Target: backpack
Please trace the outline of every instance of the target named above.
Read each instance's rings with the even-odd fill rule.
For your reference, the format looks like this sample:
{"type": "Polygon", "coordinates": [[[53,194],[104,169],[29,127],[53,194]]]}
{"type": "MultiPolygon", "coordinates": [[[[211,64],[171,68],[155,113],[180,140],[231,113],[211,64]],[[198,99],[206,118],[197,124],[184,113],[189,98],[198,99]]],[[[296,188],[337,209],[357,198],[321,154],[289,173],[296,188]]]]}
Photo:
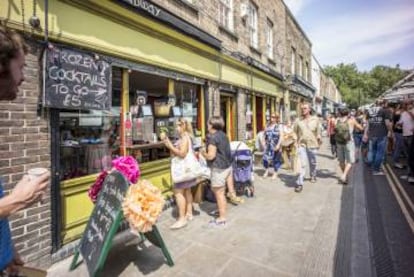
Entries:
{"type": "Polygon", "coordinates": [[[349,125],[347,119],[346,121],[338,120],[336,124],[335,131],[335,137],[336,143],[341,144],[347,144],[348,140],[349,142],[351,138],[349,125]]]}

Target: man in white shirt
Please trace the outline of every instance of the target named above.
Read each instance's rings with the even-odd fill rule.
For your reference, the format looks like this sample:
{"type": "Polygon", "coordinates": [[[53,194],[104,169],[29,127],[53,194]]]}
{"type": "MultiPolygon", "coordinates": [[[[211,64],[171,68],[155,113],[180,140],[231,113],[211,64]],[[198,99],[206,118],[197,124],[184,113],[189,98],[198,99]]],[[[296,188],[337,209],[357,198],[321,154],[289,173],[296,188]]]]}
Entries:
{"type": "Polygon", "coordinates": [[[413,100],[405,100],[403,103],[403,112],[401,115],[400,120],[396,123],[402,126],[403,133],[404,151],[407,155],[408,167],[408,174],[400,177],[403,179],[408,178],[408,182],[414,184],[414,172],[413,165],[410,165],[410,163],[413,163],[414,157],[412,149],[413,145],[414,118],[414,111],[413,100]]]}

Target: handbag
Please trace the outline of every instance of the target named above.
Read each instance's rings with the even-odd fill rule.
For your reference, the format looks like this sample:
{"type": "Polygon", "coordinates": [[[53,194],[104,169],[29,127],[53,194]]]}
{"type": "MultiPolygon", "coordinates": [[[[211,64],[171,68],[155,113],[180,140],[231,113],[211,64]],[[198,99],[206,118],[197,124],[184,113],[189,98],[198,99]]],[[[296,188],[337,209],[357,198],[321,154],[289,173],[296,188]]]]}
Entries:
{"type": "Polygon", "coordinates": [[[198,158],[198,162],[200,163],[201,169],[201,175],[198,177],[205,179],[210,180],[211,176],[211,169],[208,167],[206,159],[200,154],[198,158]]]}
{"type": "Polygon", "coordinates": [[[179,183],[193,180],[203,175],[203,169],[200,163],[195,156],[192,147],[191,143],[190,141],[189,149],[187,155],[183,158],[177,157],[173,157],[171,161],[171,175],[173,183],[179,183]]]}

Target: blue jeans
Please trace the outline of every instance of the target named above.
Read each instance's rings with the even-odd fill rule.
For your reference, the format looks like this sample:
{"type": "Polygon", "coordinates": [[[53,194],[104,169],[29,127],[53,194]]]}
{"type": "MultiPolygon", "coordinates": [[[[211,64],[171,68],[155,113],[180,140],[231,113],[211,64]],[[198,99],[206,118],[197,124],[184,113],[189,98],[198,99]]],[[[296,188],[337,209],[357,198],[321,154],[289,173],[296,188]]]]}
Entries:
{"type": "Polygon", "coordinates": [[[298,157],[300,161],[300,170],[297,182],[298,185],[303,185],[304,183],[304,178],[306,174],[306,166],[307,162],[309,164],[310,172],[310,177],[316,177],[316,170],[317,162],[316,160],[317,148],[309,148],[301,146],[298,149],[298,157]]]}
{"type": "Polygon", "coordinates": [[[380,171],[380,169],[381,165],[384,160],[385,153],[387,142],[387,138],[386,136],[384,137],[374,137],[369,139],[369,145],[368,162],[371,166],[374,172],[380,171]]]}
{"type": "MultiPolygon", "coordinates": [[[[275,172],[277,172],[280,168],[282,164],[282,158],[281,151],[275,151],[272,156],[270,160],[273,166],[275,172]]],[[[263,161],[263,165],[265,169],[268,169],[269,167],[269,162],[268,157],[264,157],[263,161]]]]}
{"type": "Polygon", "coordinates": [[[404,151],[403,138],[402,133],[394,133],[395,141],[394,149],[392,158],[394,163],[398,163],[399,161],[400,155],[401,157],[401,152],[404,151]]]}

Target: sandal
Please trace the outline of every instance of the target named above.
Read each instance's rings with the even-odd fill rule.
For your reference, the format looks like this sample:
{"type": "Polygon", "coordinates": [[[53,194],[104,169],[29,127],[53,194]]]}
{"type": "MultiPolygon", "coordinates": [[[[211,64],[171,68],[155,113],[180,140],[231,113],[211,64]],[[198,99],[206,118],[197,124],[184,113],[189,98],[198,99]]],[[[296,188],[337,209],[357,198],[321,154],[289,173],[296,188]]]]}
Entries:
{"type": "Polygon", "coordinates": [[[187,214],[185,217],[186,220],[188,221],[192,221],[194,218],[192,214],[187,214]]]}
{"type": "Polygon", "coordinates": [[[227,193],[227,197],[232,204],[236,205],[244,203],[244,200],[241,198],[237,196],[233,193],[229,193],[231,192],[227,193]]]}
{"type": "Polygon", "coordinates": [[[186,226],[187,225],[187,221],[185,220],[179,220],[177,221],[172,225],[170,227],[171,230],[175,230],[180,229],[186,226]]]}

